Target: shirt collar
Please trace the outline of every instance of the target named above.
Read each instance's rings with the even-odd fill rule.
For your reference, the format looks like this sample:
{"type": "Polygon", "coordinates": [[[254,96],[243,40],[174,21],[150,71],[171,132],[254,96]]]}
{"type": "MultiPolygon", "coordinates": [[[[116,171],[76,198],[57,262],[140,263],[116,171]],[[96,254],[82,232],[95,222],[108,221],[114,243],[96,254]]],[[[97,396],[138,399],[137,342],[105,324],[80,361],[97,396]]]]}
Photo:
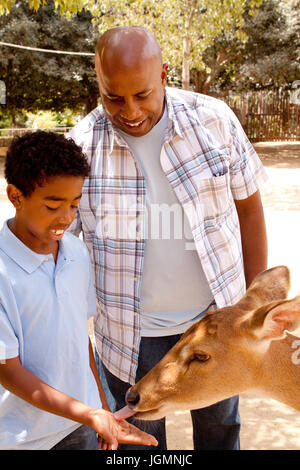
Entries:
{"type": "MultiPolygon", "coordinates": [[[[33,251],[29,248],[17,237],[13,233],[9,228],[8,225],[9,220],[4,222],[3,227],[0,232],[0,248],[23,269],[30,274],[40,267],[43,262],[48,260],[51,254],[40,254],[33,251]]],[[[63,239],[59,243],[59,252],[63,255],[65,260],[72,260],[71,254],[68,249],[63,239]]]]}
{"type": "Polygon", "coordinates": [[[174,104],[169,93],[168,92],[168,87],[166,87],[166,91],[165,93],[168,112],[169,126],[169,139],[172,137],[176,134],[181,138],[183,139],[184,137],[182,133],[180,124],[177,117],[177,114],[175,113],[174,104]]]}

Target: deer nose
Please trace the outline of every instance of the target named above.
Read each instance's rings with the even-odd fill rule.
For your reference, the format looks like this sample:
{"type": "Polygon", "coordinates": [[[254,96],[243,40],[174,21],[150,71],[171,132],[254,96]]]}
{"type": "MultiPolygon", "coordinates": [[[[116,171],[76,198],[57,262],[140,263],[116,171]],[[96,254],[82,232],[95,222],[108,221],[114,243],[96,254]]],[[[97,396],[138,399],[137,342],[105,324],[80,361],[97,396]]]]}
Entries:
{"type": "Polygon", "coordinates": [[[138,393],[131,388],[126,392],[126,396],[125,398],[127,405],[131,408],[132,408],[138,404],[140,400],[140,397],[138,393]]]}

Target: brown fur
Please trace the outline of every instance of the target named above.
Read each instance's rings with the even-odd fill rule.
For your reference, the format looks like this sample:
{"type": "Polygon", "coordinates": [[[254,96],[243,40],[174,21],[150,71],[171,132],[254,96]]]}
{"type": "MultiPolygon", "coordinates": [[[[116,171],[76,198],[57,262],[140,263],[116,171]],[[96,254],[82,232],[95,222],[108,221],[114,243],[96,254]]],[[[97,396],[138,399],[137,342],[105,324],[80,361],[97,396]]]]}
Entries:
{"type": "Polygon", "coordinates": [[[127,404],[137,411],[136,417],[140,419],[157,419],[179,409],[194,409],[208,406],[216,402],[245,391],[253,391],[269,396],[300,410],[300,396],[296,391],[300,390],[300,367],[292,361],[293,343],[297,337],[285,333],[285,329],[294,330],[300,323],[300,297],[286,301],[290,284],[289,270],[284,266],[279,266],[263,272],[256,277],[243,297],[236,305],[209,312],[204,319],[192,326],[158,364],[127,393],[127,404]]]}

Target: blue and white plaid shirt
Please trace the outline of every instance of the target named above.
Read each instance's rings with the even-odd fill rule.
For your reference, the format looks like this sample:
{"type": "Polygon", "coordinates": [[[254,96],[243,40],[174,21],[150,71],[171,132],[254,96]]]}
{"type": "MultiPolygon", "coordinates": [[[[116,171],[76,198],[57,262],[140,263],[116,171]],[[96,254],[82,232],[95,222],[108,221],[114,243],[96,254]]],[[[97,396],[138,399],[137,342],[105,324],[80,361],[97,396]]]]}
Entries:
{"type": "MultiPolygon", "coordinates": [[[[234,304],[242,297],[245,291],[245,284],[239,223],[234,200],[244,199],[255,193],[267,178],[265,170],[235,115],[224,102],[204,95],[166,87],[166,96],[168,115],[168,130],[161,152],[161,166],[186,215],[191,227],[196,249],[218,308],[234,304]]],[[[74,127],[70,135],[86,154],[91,166],[90,176],[85,180],[77,217],[70,230],[78,235],[81,231],[90,253],[95,275],[95,282],[99,313],[95,323],[95,335],[98,352],[105,366],[115,375],[125,382],[134,383],[138,359],[140,339],[140,294],[145,246],[145,218],[146,196],[145,179],[129,147],[99,106],[74,127]]]]}

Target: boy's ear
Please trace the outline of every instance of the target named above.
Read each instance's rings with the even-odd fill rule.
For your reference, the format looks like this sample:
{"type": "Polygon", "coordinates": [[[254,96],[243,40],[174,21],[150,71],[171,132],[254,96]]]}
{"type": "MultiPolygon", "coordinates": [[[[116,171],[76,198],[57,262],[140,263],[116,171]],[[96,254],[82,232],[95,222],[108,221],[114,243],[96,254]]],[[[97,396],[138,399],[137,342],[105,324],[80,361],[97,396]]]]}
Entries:
{"type": "Polygon", "coordinates": [[[22,204],[23,195],[21,191],[14,185],[12,184],[8,184],[6,189],[8,198],[15,208],[16,209],[20,209],[22,204]]]}

